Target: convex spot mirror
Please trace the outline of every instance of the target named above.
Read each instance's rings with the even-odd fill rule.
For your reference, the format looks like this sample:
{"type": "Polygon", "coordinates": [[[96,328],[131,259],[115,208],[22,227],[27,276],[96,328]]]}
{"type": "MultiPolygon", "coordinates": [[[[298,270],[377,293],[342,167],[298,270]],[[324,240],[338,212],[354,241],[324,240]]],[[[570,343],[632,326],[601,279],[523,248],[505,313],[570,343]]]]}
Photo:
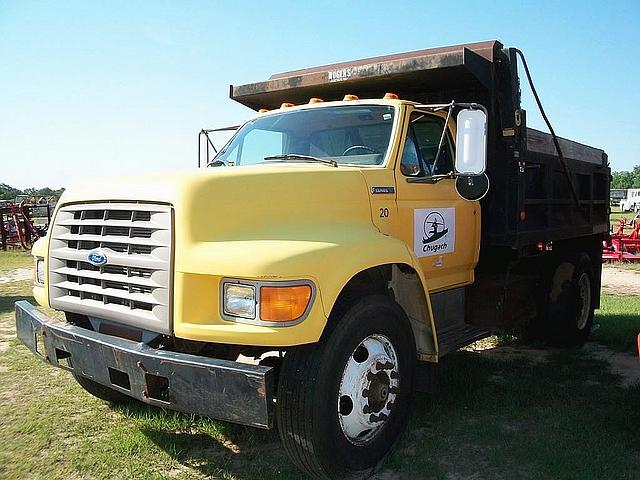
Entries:
{"type": "Polygon", "coordinates": [[[458,113],[457,118],[456,150],[455,167],[458,174],[465,176],[475,176],[482,175],[486,169],[487,121],[486,115],[483,110],[475,109],[463,109],[458,113]]]}
{"type": "Polygon", "coordinates": [[[457,192],[463,199],[471,201],[477,201],[483,198],[487,193],[489,189],[489,180],[487,175],[484,172],[482,175],[476,176],[459,176],[456,178],[455,187],[457,192]]]}

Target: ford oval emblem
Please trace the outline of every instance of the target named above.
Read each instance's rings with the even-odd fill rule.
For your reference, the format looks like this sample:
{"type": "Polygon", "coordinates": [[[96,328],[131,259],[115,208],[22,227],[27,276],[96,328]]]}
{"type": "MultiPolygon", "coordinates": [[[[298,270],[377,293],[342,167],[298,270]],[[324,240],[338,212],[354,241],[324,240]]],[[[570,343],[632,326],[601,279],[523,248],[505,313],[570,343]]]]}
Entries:
{"type": "Polygon", "coordinates": [[[105,253],[101,250],[93,250],[88,254],[87,258],[89,262],[90,263],[95,266],[101,266],[107,263],[107,257],[105,253]]]}

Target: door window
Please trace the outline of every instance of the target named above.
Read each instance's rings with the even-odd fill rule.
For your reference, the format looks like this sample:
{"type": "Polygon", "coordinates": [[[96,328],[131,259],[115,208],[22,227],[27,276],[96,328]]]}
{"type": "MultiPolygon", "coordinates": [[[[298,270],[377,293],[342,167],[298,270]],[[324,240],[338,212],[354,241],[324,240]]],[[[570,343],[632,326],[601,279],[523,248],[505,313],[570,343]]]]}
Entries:
{"type": "Polygon", "coordinates": [[[453,147],[449,132],[446,133],[440,154],[436,162],[438,147],[444,126],[443,118],[428,115],[418,112],[414,112],[411,116],[411,121],[400,167],[403,174],[409,176],[443,175],[453,171],[453,147]]]}
{"type": "Polygon", "coordinates": [[[406,176],[418,176],[422,173],[422,168],[415,143],[412,138],[412,135],[408,135],[405,142],[400,168],[402,173],[406,176]]]}

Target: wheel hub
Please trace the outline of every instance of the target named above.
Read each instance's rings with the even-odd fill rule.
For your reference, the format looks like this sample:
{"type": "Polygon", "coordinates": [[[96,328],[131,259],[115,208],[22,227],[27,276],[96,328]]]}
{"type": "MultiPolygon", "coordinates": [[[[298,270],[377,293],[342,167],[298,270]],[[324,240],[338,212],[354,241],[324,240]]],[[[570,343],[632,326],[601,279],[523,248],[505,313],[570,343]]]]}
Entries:
{"type": "Polygon", "coordinates": [[[369,373],[368,378],[370,382],[369,387],[363,394],[368,400],[369,409],[375,412],[379,412],[386,404],[389,394],[390,380],[385,371],[380,371],[376,374],[369,373]]]}
{"type": "Polygon", "coordinates": [[[338,415],[343,434],[352,443],[359,445],[367,443],[375,437],[386,423],[388,419],[399,391],[400,377],[398,367],[397,355],[389,339],[382,335],[370,335],[361,342],[347,360],[342,376],[338,394],[338,415]]]}

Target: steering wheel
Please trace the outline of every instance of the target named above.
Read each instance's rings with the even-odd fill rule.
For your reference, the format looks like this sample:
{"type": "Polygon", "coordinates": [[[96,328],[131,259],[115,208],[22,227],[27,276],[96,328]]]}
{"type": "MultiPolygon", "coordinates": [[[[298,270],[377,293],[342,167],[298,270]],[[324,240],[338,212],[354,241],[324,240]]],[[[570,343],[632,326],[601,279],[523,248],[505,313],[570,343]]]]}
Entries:
{"type": "Polygon", "coordinates": [[[342,156],[346,156],[351,150],[357,149],[361,149],[373,154],[376,154],[377,152],[371,148],[367,146],[361,145],[354,145],[352,146],[347,148],[342,154],[342,156]]]}

